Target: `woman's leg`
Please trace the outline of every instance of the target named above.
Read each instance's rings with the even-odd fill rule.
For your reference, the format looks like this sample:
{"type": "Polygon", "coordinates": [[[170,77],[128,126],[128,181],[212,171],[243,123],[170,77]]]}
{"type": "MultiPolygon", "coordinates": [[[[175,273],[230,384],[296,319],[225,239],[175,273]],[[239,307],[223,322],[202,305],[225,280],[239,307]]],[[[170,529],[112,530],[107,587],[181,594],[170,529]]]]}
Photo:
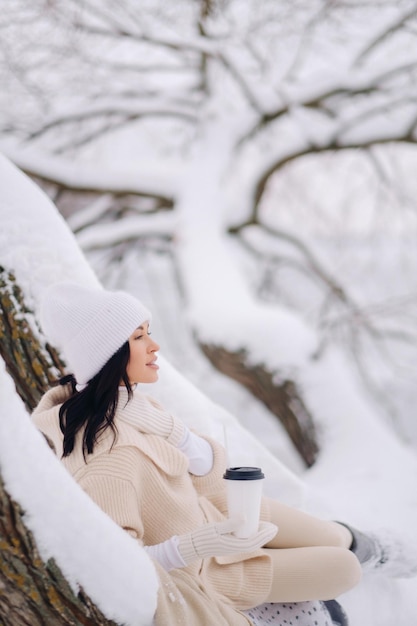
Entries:
{"type": "Polygon", "coordinates": [[[311,547],[271,549],[264,549],[271,558],[273,570],[271,589],[265,602],[299,602],[311,600],[328,600],[333,599],[355,586],[361,578],[362,570],[359,562],[353,553],[344,548],[328,546],[315,546],[311,547]]]}
{"type": "Polygon", "coordinates": [[[277,534],[274,538],[267,546],[269,548],[293,548],[315,546],[332,546],[345,548],[349,549],[352,542],[352,535],[348,528],[335,522],[323,520],[281,503],[275,500],[267,498],[271,516],[271,521],[278,526],[279,530],[277,534]]]}

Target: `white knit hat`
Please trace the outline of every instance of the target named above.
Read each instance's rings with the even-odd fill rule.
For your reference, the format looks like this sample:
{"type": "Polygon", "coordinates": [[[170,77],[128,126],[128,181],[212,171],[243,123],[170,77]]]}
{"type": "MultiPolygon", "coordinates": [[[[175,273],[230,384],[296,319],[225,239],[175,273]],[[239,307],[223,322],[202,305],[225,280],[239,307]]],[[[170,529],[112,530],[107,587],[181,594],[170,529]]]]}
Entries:
{"type": "Polygon", "coordinates": [[[83,385],[96,375],[117,350],[125,343],[136,328],[146,321],[150,321],[151,315],[148,309],[138,300],[130,294],[119,291],[112,292],[99,288],[88,288],[72,283],[65,282],[53,285],[47,289],[41,303],[40,318],[42,329],[50,342],[62,350],[65,359],[78,384],[83,385]]]}

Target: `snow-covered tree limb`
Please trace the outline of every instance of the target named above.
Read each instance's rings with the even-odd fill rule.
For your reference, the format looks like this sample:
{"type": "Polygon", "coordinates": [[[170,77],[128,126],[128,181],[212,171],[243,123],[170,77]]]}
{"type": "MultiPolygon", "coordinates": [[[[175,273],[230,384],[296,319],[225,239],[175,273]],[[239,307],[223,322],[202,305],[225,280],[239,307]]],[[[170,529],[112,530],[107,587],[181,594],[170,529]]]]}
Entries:
{"type": "Polygon", "coordinates": [[[91,226],[82,230],[77,237],[78,242],[82,249],[89,250],[108,247],[132,240],[151,238],[155,237],[159,239],[164,239],[169,241],[174,237],[176,217],[171,213],[161,213],[161,214],[130,217],[125,218],[116,222],[101,225],[101,227],[91,226]]]}
{"type": "Polygon", "coordinates": [[[57,185],[64,189],[117,194],[132,194],[140,196],[150,196],[159,200],[162,207],[170,207],[173,203],[173,198],[177,192],[180,169],[177,164],[167,162],[165,166],[161,163],[156,164],[144,163],[140,167],[141,173],[139,177],[136,169],[115,167],[109,168],[102,167],[99,172],[93,165],[80,165],[62,157],[58,158],[40,154],[36,151],[27,151],[6,145],[3,151],[24,171],[34,177],[57,185]]]}

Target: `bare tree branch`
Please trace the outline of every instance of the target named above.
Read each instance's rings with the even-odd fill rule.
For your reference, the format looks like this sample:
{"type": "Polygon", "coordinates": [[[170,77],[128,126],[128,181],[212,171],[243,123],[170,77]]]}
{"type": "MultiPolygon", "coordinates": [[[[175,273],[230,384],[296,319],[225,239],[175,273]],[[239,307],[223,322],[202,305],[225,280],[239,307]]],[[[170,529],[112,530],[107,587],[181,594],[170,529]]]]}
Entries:
{"type": "Polygon", "coordinates": [[[142,34],[133,33],[122,28],[112,30],[108,30],[91,25],[78,21],[74,21],[74,25],[84,33],[96,36],[102,36],[108,38],[126,38],[134,42],[146,43],[155,46],[164,47],[177,52],[192,51],[206,54],[215,57],[219,52],[219,47],[217,43],[213,41],[209,41],[202,37],[196,36],[192,38],[182,37],[178,36],[162,37],[146,33],[142,34]]]}
{"type": "MultiPolygon", "coordinates": [[[[106,8],[105,3],[101,2],[100,4],[92,6],[87,0],[70,0],[73,4],[77,5],[84,11],[88,12],[92,16],[95,22],[98,18],[100,19],[113,30],[117,32],[126,29],[126,25],[118,21],[118,17],[115,11],[107,12],[106,8]]],[[[131,18],[129,21],[129,26],[131,23],[131,18]]]]}
{"type": "MultiPolygon", "coordinates": [[[[257,221],[250,223],[250,226],[256,225],[260,231],[268,234],[277,240],[281,240],[289,243],[302,254],[305,262],[303,269],[307,268],[330,292],[336,299],[341,301],[351,312],[357,313],[362,309],[345,290],[339,280],[328,271],[309,246],[298,237],[286,231],[279,230],[263,224],[257,221]]],[[[247,222],[229,229],[230,234],[243,234],[244,229],[249,225],[247,222]]],[[[278,260],[278,257],[268,252],[259,253],[260,255],[268,258],[268,260],[278,260]]],[[[289,262],[288,257],[285,261],[289,262]]]]}
{"type": "Polygon", "coordinates": [[[408,21],[417,15],[417,3],[413,6],[399,15],[397,19],[391,22],[369,41],[356,58],[353,65],[359,65],[380,45],[390,36],[405,26],[408,21]]]}
{"type": "Polygon", "coordinates": [[[178,105],[165,104],[158,99],[154,102],[149,101],[145,103],[133,103],[122,102],[109,105],[99,103],[93,106],[87,106],[77,111],[73,110],[66,114],[57,117],[46,123],[28,136],[27,140],[31,141],[39,137],[54,128],[65,125],[70,123],[118,115],[125,115],[124,120],[132,121],[147,116],[147,117],[154,116],[178,117],[191,122],[195,122],[197,118],[194,111],[189,107],[182,108],[178,105]]]}
{"type": "MultiPolygon", "coordinates": [[[[369,120],[375,119],[379,114],[397,110],[404,105],[417,103],[417,95],[407,95],[396,98],[395,97],[391,100],[388,99],[380,105],[374,105],[367,110],[355,114],[348,120],[341,125],[335,132],[335,138],[338,137],[339,139],[350,130],[369,120]]],[[[405,130],[401,133],[403,137],[412,137],[412,132],[415,125],[415,116],[413,116],[412,121],[407,124],[405,130]]],[[[395,139],[397,135],[397,129],[395,128],[393,135],[393,139],[395,139]]]]}
{"type": "Polygon", "coordinates": [[[279,372],[271,372],[262,364],[252,364],[248,362],[247,355],[244,350],[233,352],[221,346],[204,343],[199,343],[204,353],[217,369],[246,387],[257,398],[281,421],[294,445],[307,467],[311,467],[316,460],[319,452],[316,428],[309,409],[304,403],[296,384],[292,381],[287,379],[279,372]]]}
{"type": "MultiPolygon", "coordinates": [[[[264,112],[256,122],[241,138],[238,145],[242,146],[251,140],[269,124],[291,113],[294,107],[317,110],[327,117],[336,118],[337,114],[330,106],[330,102],[339,96],[339,108],[344,107],[340,99],[344,95],[346,104],[358,96],[380,94],[385,83],[401,75],[405,75],[417,68],[417,59],[411,59],[406,63],[400,63],[381,71],[376,71],[373,75],[368,73],[364,76],[358,75],[357,79],[351,78],[344,83],[343,80],[308,90],[304,90],[304,97],[293,96],[290,89],[282,85],[280,90],[282,103],[275,111],[264,112]]],[[[410,94],[415,93],[410,88],[410,94]]]]}
{"type": "Polygon", "coordinates": [[[395,133],[393,129],[388,128],[385,134],[382,132],[373,137],[366,137],[360,138],[356,141],[342,141],[336,134],[321,146],[312,144],[306,140],[305,145],[300,148],[288,153],[279,155],[276,161],[266,168],[254,186],[252,216],[247,220],[247,224],[258,223],[258,218],[259,204],[269,180],[272,175],[288,163],[308,154],[322,153],[334,151],[343,151],[360,148],[366,149],[372,146],[395,143],[409,143],[413,144],[417,142],[417,138],[409,134],[409,128],[407,127],[400,133],[395,133]]]}
{"type": "Polygon", "coordinates": [[[320,23],[330,7],[334,4],[332,0],[325,0],[322,6],[311,16],[306,25],[300,39],[300,43],[295,53],[294,58],[286,73],[285,80],[290,81],[294,79],[296,73],[302,62],[303,58],[306,54],[313,40],[316,28],[320,23]]]}
{"type": "Polygon", "coordinates": [[[263,115],[263,111],[262,102],[258,98],[255,90],[250,87],[248,80],[244,78],[243,72],[239,70],[229,54],[224,52],[219,55],[220,61],[229,72],[241,89],[247,100],[255,111],[263,115]]]}

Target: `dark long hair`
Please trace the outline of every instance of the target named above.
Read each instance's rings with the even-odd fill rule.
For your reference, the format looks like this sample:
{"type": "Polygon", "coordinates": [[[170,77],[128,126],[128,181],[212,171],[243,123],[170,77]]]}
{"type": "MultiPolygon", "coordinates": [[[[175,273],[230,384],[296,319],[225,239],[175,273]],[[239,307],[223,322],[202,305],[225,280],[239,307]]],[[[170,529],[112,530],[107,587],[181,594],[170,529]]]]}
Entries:
{"type": "Polygon", "coordinates": [[[107,428],[111,428],[116,440],[117,432],[114,422],[115,411],[117,406],[118,390],[121,380],[126,385],[129,400],[132,394],[132,388],[127,377],[126,370],[130,355],[129,343],[127,341],[107,362],[99,372],[90,380],[85,388],[80,391],[76,390],[76,381],[73,375],[66,376],[59,381],[62,385],[71,383],[73,395],[60,406],[59,415],[60,427],[64,436],[63,445],[63,457],[69,456],[74,449],[76,434],[84,427],[82,446],[83,455],[85,460],[87,454],[91,454],[99,437],[107,428]]]}

